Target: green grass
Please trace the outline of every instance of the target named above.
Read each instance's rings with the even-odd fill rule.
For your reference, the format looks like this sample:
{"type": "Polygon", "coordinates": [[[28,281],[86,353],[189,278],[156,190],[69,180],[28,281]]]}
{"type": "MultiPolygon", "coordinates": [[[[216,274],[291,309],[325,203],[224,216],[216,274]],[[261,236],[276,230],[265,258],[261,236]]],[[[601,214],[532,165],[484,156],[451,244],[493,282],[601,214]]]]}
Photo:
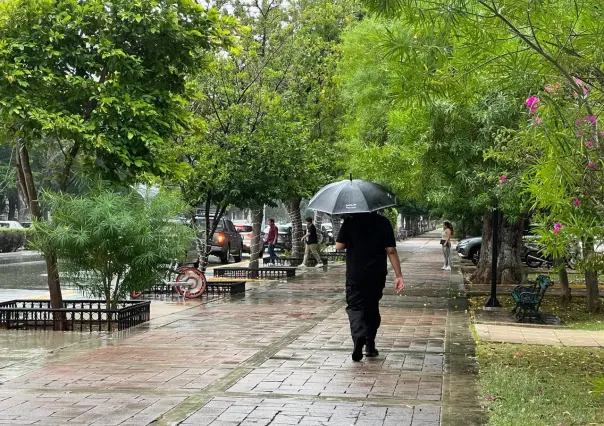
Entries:
{"type": "Polygon", "coordinates": [[[477,346],[477,353],[480,366],[480,382],[483,400],[489,410],[489,425],[504,426],[571,426],[604,425],[604,350],[595,348],[573,348],[503,344],[479,342],[477,346]]]}
{"type": "MultiPolygon", "coordinates": [[[[560,303],[560,296],[547,293],[541,305],[540,311],[555,314],[570,328],[588,330],[604,330],[604,312],[595,314],[587,312],[585,308],[585,297],[574,297],[569,305],[565,306],[560,303]]],[[[474,309],[484,306],[489,296],[474,296],[470,298],[470,306],[474,309]]],[[[511,312],[515,304],[510,295],[499,295],[498,298],[504,308],[511,312]]]]}

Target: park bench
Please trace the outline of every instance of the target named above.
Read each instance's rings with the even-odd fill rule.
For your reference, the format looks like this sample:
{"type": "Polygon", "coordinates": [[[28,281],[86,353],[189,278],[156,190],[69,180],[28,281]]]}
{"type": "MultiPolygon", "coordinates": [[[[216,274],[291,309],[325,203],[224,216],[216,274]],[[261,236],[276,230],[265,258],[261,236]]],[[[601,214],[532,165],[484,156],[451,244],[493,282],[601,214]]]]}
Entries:
{"type": "MultiPolygon", "coordinates": [[[[302,264],[304,258],[292,257],[283,257],[275,258],[271,259],[270,257],[263,257],[263,265],[272,265],[287,266],[296,267],[302,264]]],[[[313,257],[308,260],[309,266],[316,266],[316,261],[313,257]]],[[[323,265],[328,265],[328,257],[321,255],[323,265]]]]}
{"type": "Polygon", "coordinates": [[[535,318],[542,321],[542,318],[539,309],[547,289],[553,284],[549,276],[539,275],[534,282],[532,286],[516,286],[512,291],[512,296],[516,304],[512,312],[514,313],[518,322],[522,321],[526,318],[535,318]]]}
{"type": "Polygon", "coordinates": [[[291,277],[295,277],[297,267],[285,266],[276,266],[274,267],[253,268],[243,267],[228,267],[214,268],[213,273],[214,277],[243,278],[270,278],[291,277]]]}
{"type": "Polygon", "coordinates": [[[211,278],[207,283],[207,287],[206,291],[211,294],[215,293],[218,294],[233,294],[244,293],[246,290],[246,280],[226,280],[214,281],[213,282],[211,278]]]}
{"type": "Polygon", "coordinates": [[[323,258],[327,258],[330,262],[345,262],[346,260],[346,252],[344,251],[337,251],[335,252],[329,252],[321,253],[321,257],[323,258]]]}

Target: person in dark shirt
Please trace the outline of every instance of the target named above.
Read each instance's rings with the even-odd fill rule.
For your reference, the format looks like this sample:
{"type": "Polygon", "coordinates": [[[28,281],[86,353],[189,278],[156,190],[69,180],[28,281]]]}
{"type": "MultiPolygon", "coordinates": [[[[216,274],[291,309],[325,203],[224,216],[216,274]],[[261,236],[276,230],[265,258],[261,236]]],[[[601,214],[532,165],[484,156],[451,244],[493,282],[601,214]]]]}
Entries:
{"type": "Polygon", "coordinates": [[[318,243],[318,239],[317,230],[315,226],[311,217],[306,218],[307,229],[306,234],[302,239],[306,241],[306,246],[305,253],[302,265],[308,266],[308,260],[311,254],[312,254],[317,262],[316,267],[322,267],[322,261],[317,249],[318,243]]]}
{"type": "Polygon", "coordinates": [[[394,285],[397,292],[402,291],[405,286],[401,270],[400,261],[396,249],[396,243],[392,226],[387,218],[376,213],[353,214],[344,220],[337,238],[336,250],[346,250],[346,295],[347,309],[354,346],[352,357],[353,361],[360,361],[363,356],[362,352],[365,345],[365,356],[374,357],[379,354],[375,342],[376,334],[381,322],[381,317],[379,311],[379,302],[382,296],[387,274],[387,257],[390,261],[396,276],[394,285]]]}

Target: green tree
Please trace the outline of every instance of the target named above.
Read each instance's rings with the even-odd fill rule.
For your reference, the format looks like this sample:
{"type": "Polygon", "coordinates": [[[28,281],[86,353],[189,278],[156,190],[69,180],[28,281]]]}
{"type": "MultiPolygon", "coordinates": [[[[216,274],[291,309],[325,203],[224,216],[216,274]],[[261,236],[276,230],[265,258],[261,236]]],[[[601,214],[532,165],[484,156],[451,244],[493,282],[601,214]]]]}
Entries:
{"type": "MultiPolygon", "coordinates": [[[[33,216],[41,219],[36,187],[31,169],[30,152],[45,150],[44,141],[55,140],[62,154],[62,167],[54,179],[62,192],[67,189],[72,179],[74,163],[79,162],[101,172],[105,178],[117,181],[130,181],[145,173],[164,175],[179,169],[174,158],[165,154],[167,144],[188,126],[189,114],[186,103],[187,83],[196,74],[204,70],[202,59],[207,51],[227,43],[229,31],[214,10],[207,10],[190,0],[94,0],[83,2],[72,0],[7,0],[0,3],[0,99],[0,123],[2,131],[15,142],[18,177],[33,216]]],[[[47,255],[48,281],[53,307],[60,308],[62,304],[56,258],[50,251],[47,255]]]]}
{"type": "Polygon", "coordinates": [[[182,261],[191,240],[193,229],[187,226],[173,223],[169,220],[178,215],[186,206],[172,194],[161,192],[153,198],[144,198],[134,191],[119,193],[107,190],[98,190],[84,197],[45,193],[44,202],[48,204],[53,217],[52,221],[36,223],[35,245],[44,253],[55,253],[66,273],[68,281],[95,297],[102,297],[110,307],[116,307],[118,302],[131,292],[145,290],[157,283],[163,267],[175,260],[182,261]]]}

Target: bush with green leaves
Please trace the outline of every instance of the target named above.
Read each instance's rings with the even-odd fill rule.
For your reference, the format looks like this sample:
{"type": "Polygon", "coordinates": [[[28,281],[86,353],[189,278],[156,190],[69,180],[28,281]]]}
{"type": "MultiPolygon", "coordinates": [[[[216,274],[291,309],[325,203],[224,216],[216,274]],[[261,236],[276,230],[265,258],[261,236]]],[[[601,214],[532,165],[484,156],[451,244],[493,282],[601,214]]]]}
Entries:
{"type": "Polygon", "coordinates": [[[27,236],[27,231],[24,229],[14,229],[5,228],[0,230],[0,252],[5,253],[9,252],[13,252],[25,245],[27,236]]]}
{"type": "Polygon", "coordinates": [[[140,291],[157,284],[166,264],[183,259],[194,234],[193,229],[170,220],[186,208],[175,195],[162,191],[152,198],[142,196],[134,191],[118,192],[103,189],[86,196],[77,197],[58,194],[45,194],[43,201],[51,209],[52,221],[36,223],[35,245],[44,253],[55,252],[58,256],[61,272],[65,273],[67,280],[92,296],[103,298],[111,306],[116,306],[117,302],[132,291],[140,291]]]}

